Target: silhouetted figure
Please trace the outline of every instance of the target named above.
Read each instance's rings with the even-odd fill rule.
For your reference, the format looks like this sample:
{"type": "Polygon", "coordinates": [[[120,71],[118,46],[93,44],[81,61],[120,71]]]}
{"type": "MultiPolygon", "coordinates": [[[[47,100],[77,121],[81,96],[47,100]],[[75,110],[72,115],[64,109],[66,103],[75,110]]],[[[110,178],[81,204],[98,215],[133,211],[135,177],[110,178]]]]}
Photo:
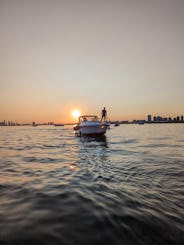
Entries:
{"type": "Polygon", "coordinates": [[[105,108],[106,107],[104,107],[101,113],[101,120],[105,120],[104,121],[106,120],[107,112],[105,108]]]}

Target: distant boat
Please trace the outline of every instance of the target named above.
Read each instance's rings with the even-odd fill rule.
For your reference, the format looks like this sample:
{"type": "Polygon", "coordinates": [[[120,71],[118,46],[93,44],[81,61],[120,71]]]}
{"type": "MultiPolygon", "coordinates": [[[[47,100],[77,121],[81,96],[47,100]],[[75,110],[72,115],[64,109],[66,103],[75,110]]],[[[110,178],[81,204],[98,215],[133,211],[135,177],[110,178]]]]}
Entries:
{"type": "Polygon", "coordinates": [[[73,129],[76,135],[80,136],[83,135],[103,135],[105,134],[107,129],[110,125],[109,123],[100,121],[97,116],[91,115],[87,115],[85,116],[80,116],[79,119],[79,123],[76,124],[73,129]]]}
{"type": "Polygon", "coordinates": [[[120,126],[120,123],[117,121],[114,125],[115,127],[120,126]]]}
{"type": "Polygon", "coordinates": [[[64,124],[54,124],[54,126],[64,126],[64,124]]]}
{"type": "Polygon", "coordinates": [[[37,125],[34,121],[32,124],[33,128],[34,127],[38,126],[38,123],[37,125]]]}

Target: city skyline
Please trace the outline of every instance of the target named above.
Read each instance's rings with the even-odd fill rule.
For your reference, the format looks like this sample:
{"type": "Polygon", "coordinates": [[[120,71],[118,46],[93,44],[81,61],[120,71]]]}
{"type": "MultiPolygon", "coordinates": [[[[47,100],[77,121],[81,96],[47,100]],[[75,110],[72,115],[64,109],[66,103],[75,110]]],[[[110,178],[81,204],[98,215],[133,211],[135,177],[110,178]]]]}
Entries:
{"type": "MultiPolygon", "coordinates": [[[[118,120],[120,119],[112,120],[107,120],[110,121],[111,123],[115,123],[119,122],[124,124],[135,123],[184,123],[184,117],[183,115],[174,117],[168,116],[170,117],[165,117],[156,115],[152,115],[148,114],[146,119],[142,118],[143,119],[138,118],[140,119],[127,120],[118,120]]],[[[0,126],[11,126],[30,125],[34,126],[41,125],[55,125],[64,126],[64,124],[57,124],[58,122],[51,121],[47,122],[34,122],[36,121],[24,123],[15,122],[10,120],[10,121],[3,120],[2,122],[0,119],[0,126]]],[[[76,117],[76,121],[72,123],[71,122],[65,123],[65,125],[70,124],[74,124],[78,122],[78,120],[76,117]]]]}
{"type": "Polygon", "coordinates": [[[184,1],[178,0],[149,1],[143,0],[135,1],[117,0],[85,1],[81,0],[75,1],[53,0],[24,1],[22,0],[6,1],[1,0],[0,5],[0,50],[1,54],[0,65],[0,121],[11,120],[23,123],[35,121],[41,122],[50,121],[68,123],[77,120],[71,116],[74,109],[80,110],[82,114],[95,114],[100,115],[101,109],[106,106],[110,120],[133,120],[137,118],[145,118],[148,114],[163,115],[163,117],[174,117],[183,115],[184,95],[183,71],[184,63],[183,59],[184,53],[184,32],[183,28],[184,20],[184,1]]]}

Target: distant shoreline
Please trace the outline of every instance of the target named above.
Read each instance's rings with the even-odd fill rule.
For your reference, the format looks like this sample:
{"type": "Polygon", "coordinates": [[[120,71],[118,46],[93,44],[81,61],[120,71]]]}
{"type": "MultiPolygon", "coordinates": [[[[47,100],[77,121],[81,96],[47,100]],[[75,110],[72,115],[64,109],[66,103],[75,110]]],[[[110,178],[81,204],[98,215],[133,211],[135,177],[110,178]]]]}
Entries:
{"type": "MultiPolygon", "coordinates": [[[[126,125],[128,124],[132,125],[133,123],[133,125],[138,124],[136,125],[145,124],[151,125],[154,124],[183,124],[184,122],[184,121],[171,121],[173,122],[167,121],[150,122],[146,121],[110,121],[110,124],[114,125],[115,124],[118,122],[120,124],[126,125]]],[[[8,125],[9,124],[3,125],[5,124],[0,124],[1,127],[5,127],[22,126],[29,126],[34,127],[33,125],[28,123],[29,124],[25,124],[15,123],[14,124],[8,125]]],[[[39,123],[37,124],[35,125],[37,126],[56,126],[53,124],[39,123]]],[[[63,126],[68,126],[72,125],[70,126],[77,124],[75,123],[65,123],[67,124],[63,124],[63,126]]]]}

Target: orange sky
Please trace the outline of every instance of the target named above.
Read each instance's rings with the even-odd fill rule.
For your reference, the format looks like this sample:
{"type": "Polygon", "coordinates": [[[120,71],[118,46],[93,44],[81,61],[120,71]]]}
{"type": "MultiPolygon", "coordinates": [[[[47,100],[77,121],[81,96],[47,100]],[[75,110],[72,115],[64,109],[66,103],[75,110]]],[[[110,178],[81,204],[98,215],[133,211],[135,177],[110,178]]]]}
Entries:
{"type": "Polygon", "coordinates": [[[58,1],[41,0],[35,1],[13,0],[15,1],[0,1],[0,52],[1,56],[0,63],[0,121],[7,120],[22,122],[30,122],[34,121],[43,122],[51,121],[58,122],[73,122],[74,118],[70,115],[73,109],[78,109],[85,114],[95,114],[100,115],[101,109],[105,106],[108,111],[108,115],[111,120],[128,120],[146,118],[148,114],[166,116],[175,116],[184,114],[184,98],[183,94],[184,88],[183,78],[184,74],[184,30],[183,26],[184,20],[184,1],[160,0],[150,1],[144,0],[136,1],[116,0],[86,1],[82,0],[58,1]]]}

